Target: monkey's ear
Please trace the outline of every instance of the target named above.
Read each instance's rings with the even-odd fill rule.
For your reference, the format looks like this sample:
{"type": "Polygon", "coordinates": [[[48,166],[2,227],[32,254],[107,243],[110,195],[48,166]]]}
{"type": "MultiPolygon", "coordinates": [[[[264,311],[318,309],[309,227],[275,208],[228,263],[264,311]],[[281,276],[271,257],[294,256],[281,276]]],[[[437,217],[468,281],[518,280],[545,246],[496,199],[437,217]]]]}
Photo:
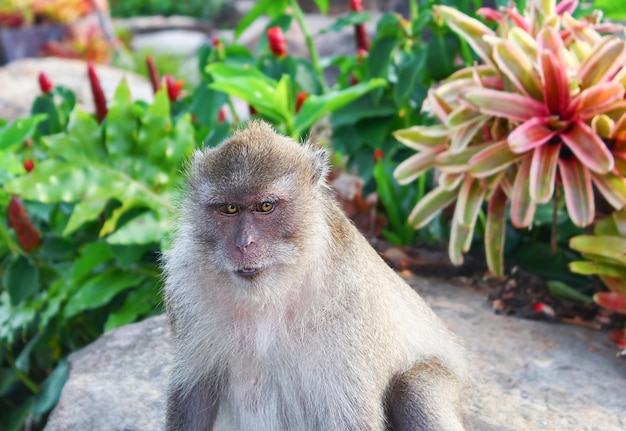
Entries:
{"type": "Polygon", "coordinates": [[[313,150],[314,165],[315,169],[315,180],[317,184],[325,183],[327,177],[330,171],[329,152],[323,148],[313,150]]]}

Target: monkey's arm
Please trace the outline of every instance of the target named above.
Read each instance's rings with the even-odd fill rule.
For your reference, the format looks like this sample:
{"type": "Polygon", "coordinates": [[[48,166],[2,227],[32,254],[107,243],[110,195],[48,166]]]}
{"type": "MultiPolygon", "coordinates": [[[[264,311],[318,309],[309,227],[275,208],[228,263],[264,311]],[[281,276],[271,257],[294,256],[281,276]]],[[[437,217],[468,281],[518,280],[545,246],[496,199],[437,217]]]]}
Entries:
{"type": "Polygon", "coordinates": [[[462,423],[460,401],[458,396],[460,383],[455,375],[442,365],[434,361],[419,363],[397,377],[392,384],[388,398],[388,411],[392,431],[461,431],[465,429],[462,423]]]}
{"type": "Polygon", "coordinates": [[[217,416],[219,402],[214,385],[214,379],[206,378],[199,381],[191,388],[186,388],[179,385],[171,384],[169,391],[167,402],[166,431],[186,431],[190,430],[205,431],[209,431],[213,429],[213,425],[217,416]]]}

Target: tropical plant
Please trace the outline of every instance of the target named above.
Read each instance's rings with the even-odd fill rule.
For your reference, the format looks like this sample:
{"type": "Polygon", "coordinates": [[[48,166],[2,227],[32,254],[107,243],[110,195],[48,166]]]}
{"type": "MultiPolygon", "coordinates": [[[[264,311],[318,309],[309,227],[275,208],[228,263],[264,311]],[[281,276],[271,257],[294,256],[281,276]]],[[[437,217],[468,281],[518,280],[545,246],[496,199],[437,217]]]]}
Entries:
{"type": "Polygon", "coordinates": [[[411,182],[430,169],[436,168],[439,174],[438,185],[421,200],[412,211],[409,220],[416,228],[424,226],[444,208],[455,203],[448,254],[454,263],[459,264],[470,247],[475,226],[484,200],[488,201],[484,240],[489,268],[494,275],[504,273],[503,254],[507,209],[510,205],[510,221],[515,228],[528,228],[532,224],[538,204],[553,202],[556,206],[563,193],[568,214],[575,226],[587,226],[595,220],[595,199],[604,199],[617,210],[626,204],[626,161],[622,136],[626,128],[626,105],[624,98],[626,48],[624,41],[606,32],[624,28],[601,24],[596,16],[577,20],[572,16],[578,4],[577,0],[554,1],[530,2],[523,16],[514,8],[480,9],[478,14],[497,22],[496,30],[450,7],[436,5],[435,14],[473,48],[481,63],[459,70],[430,91],[422,109],[437,117],[438,124],[397,130],[396,139],[419,152],[399,165],[395,171],[396,179],[403,184],[411,182]],[[592,185],[601,193],[594,196],[592,185]]]}
{"type": "Polygon", "coordinates": [[[28,419],[30,428],[39,424],[57,400],[67,374],[66,355],[97,338],[104,331],[161,312],[159,292],[161,281],[157,255],[166,239],[167,224],[174,209],[172,203],[182,180],[181,164],[197,146],[191,115],[183,113],[173,119],[167,86],[162,84],[151,103],[132,101],[127,83],[121,82],[112,100],[107,104],[93,64],[87,66],[96,104],[96,116],[88,114],[75,104],[75,96],[65,88],[54,87],[51,78],[42,73],[39,79],[42,93],[33,104],[33,116],[0,127],[0,214],[8,223],[0,222],[0,410],[1,429],[16,430],[28,419]]]}

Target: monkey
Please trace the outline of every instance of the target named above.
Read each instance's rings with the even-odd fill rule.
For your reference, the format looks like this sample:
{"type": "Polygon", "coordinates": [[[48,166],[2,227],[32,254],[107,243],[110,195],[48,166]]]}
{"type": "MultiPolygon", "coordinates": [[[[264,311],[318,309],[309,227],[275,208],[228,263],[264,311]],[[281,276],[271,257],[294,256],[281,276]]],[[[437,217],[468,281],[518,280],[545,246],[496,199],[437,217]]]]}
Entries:
{"type": "Polygon", "coordinates": [[[279,430],[404,431],[463,431],[460,396],[469,371],[464,347],[436,316],[422,298],[382,260],[342,211],[325,179],[330,170],[328,151],[309,142],[302,143],[282,135],[262,120],[251,120],[216,147],[195,150],[187,169],[187,185],[181,198],[170,247],[163,255],[164,301],[172,336],[173,362],[167,398],[166,431],[199,430],[275,431],[279,430]]]}

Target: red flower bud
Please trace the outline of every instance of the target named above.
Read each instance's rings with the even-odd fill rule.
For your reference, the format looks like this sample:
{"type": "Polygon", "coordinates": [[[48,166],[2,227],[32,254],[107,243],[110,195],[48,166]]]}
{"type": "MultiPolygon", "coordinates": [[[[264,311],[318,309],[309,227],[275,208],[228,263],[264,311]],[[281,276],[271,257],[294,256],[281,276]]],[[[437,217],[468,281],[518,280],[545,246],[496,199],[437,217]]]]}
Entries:
{"type": "Polygon", "coordinates": [[[351,74],[350,77],[350,85],[357,85],[359,82],[358,78],[353,74],[351,74]]]}
{"type": "Polygon", "coordinates": [[[300,111],[302,105],[308,96],[308,95],[306,92],[302,91],[297,94],[296,104],[295,109],[296,113],[300,111]]]}
{"type": "Polygon", "coordinates": [[[14,230],[19,244],[24,251],[29,252],[35,249],[40,243],[41,238],[20,199],[13,195],[10,200],[7,211],[7,217],[9,226],[14,230]]]}
{"type": "Polygon", "coordinates": [[[160,86],[160,81],[159,74],[152,56],[148,55],[145,59],[149,74],[150,81],[153,89],[153,92],[156,93],[160,86]]]}
{"type": "Polygon", "coordinates": [[[357,12],[362,12],[363,10],[362,0],[350,0],[350,7],[352,11],[357,12]]]}
{"type": "Polygon", "coordinates": [[[38,78],[39,84],[41,91],[43,94],[47,94],[53,89],[53,85],[52,82],[49,77],[45,72],[40,72],[38,78]]]}
{"type": "Polygon", "coordinates": [[[218,113],[218,117],[217,121],[219,125],[220,124],[223,123],[226,119],[227,118],[225,109],[223,108],[222,107],[218,113]]]}
{"type": "Polygon", "coordinates": [[[373,154],[374,162],[377,163],[382,160],[383,160],[384,156],[384,152],[380,149],[376,149],[373,154]]]}
{"type": "Polygon", "coordinates": [[[555,317],[555,313],[554,309],[550,306],[542,302],[539,302],[534,304],[532,308],[534,312],[542,313],[550,317],[555,317]]]}
{"type": "Polygon", "coordinates": [[[268,42],[271,50],[277,57],[282,57],[286,56],[287,52],[287,47],[285,37],[282,28],[278,26],[268,28],[267,33],[268,42]]]}
{"type": "Polygon", "coordinates": [[[249,111],[250,116],[253,116],[258,114],[258,111],[252,105],[248,105],[249,111]]]}
{"type": "Polygon", "coordinates": [[[212,46],[217,48],[221,46],[222,44],[222,42],[220,38],[218,37],[213,37],[212,40],[212,46]]]}
{"type": "Polygon", "coordinates": [[[183,86],[185,81],[181,80],[175,81],[171,75],[165,75],[165,81],[169,100],[172,102],[176,101],[179,97],[183,86]]]}
{"type": "Polygon", "coordinates": [[[32,171],[34,167],[34,163],[32,159],[28,159],[24,161],[23,165],[24,169],[28,172],[30,172],[32,171]]]}
{"type": "Polygon", "coordinates": [[[92,62],[88,62],[88,75],[93,97],[98,121],[100,124],[104,119],[108,113],[107,102],[100,81],[96,73],[94,64],[92,62]]]}
{"type": "Polygon", "coordinates": [[[626,348],[626,330],[622,329],[617,329],[613,331],[609,334],[609,338],[615,343],[617,347],[622,349],[626,348]]]}

